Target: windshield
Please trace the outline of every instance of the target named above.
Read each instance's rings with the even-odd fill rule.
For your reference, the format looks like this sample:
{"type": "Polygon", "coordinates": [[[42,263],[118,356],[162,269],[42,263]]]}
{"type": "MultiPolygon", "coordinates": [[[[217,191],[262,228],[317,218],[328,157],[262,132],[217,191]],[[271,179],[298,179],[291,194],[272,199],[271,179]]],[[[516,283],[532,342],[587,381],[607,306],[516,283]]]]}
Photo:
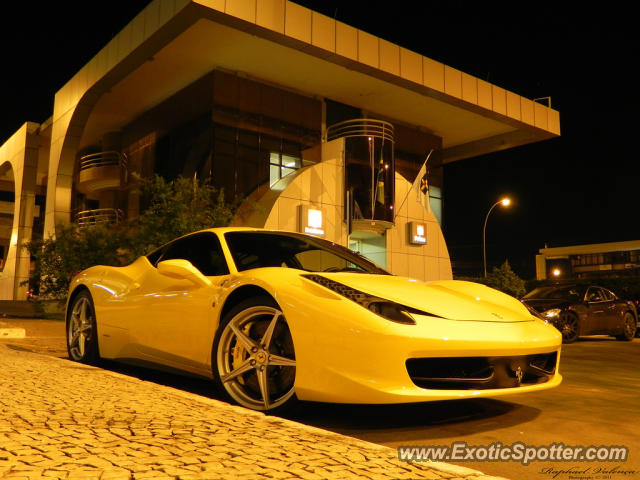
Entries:
{"type": "Polygon", "coordinates": [[[344,247],[321,239],[293,233],[255,232],[229,232],[225,234],[225,238],[235,264],[238,271],[264,267],[289,267],[314,272],[352,272],[378,274],[390,274],[384,270],[360,255],[344,247]]]}
{"type": "Polygon", "coordinates": [[[530,292],[523,297],[525,299],[555,299],[578,300],[583,300],[585,287],[569,286],[564,287],[539,287],[530,292]]]}

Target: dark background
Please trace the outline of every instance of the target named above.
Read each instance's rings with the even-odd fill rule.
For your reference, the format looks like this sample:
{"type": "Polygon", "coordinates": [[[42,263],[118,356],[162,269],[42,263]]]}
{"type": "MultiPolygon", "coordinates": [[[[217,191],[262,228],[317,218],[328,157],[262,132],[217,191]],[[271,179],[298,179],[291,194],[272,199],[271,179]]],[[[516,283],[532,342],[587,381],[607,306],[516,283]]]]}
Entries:
{"type": "MultiPolygon", "coordinates": [[[[583,3],[529,2],[500,3],[449,1],[295,1],[303,5],[529,98],[551,96],[552,107],[560,111],[562,137],[552,140],[458,162],[445,167],[444,229],[455,271],[480,273],[482,226],[487,210],[503,194],[510,194],[515,202],[509,210],[495,209],[487,226],[487,248],[490,267],[508,259],[516,272],[527,279],[535,275],[534,255],[540,247],[640,239],[640,217],[637,198],[639,159],[635,138],[640,93],[634,66],[638,62],[639,44],[631,3],[606,2],[587,7],[583,3]]],[[[92,2],[8,2],[3,7],[3,27],[0,31],[0,52],[3,66],[0,82],[0,144],[26,121],[42,122],[52,114],[54,93],[149,2],[145,0],[113,0],[98,12],[92,2]]]]}

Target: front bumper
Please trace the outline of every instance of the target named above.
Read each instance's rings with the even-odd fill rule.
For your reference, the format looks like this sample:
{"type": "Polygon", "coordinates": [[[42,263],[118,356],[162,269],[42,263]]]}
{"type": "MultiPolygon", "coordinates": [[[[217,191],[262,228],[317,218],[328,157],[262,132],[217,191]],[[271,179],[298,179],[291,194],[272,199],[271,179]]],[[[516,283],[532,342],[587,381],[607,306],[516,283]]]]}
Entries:
{"type": "Polygon", "coordinates": [[[417,317],[418,325],[399,325],[370,315],[359,319],[362,308],[338,317],[327,310],[323,311],[322,331],[296,329],[297,374],[295,387],[297,396],[303,400],[343,403],[361,403],[370,404],[419,402],[437,400],[501,396],[553,388],[561,383],[562,378],[558,371],[561,341],[561,336],[556,329],[538,320],[518,322],[459,321],[432,317],[417,317]],[[420,381],[414,371],[413,379],[407,366],[411,359],[446,359],[463,359],[484,358],[493,363],[493,379],[481,385],[425,383],[420,381]],[[529,363],[538,354],[553,359],[553,366],[546,363],[547,373],[532,379],[529,363]],[[521,367],[522,380],[517,381],[517,366],[521,367]]]}

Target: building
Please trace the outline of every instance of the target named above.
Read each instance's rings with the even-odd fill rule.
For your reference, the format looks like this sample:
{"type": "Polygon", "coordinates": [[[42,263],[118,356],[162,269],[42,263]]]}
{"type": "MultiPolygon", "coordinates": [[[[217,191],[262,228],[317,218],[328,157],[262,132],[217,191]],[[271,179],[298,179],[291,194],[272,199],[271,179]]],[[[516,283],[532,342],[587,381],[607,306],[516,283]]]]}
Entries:
{"type": "Polygon", "coordinates": [[[428,280],[452,278],[448,250],[440,228],[442,197],[442,164],[560,135],[559,112],[286,0],[154,0],[56,93],[52,118],[41,124],[28,122],[0,147],[0,247],[4,264],[0,281],[0,299],[24,298],[30,258],[22,245],[35,235],[55,235],[56,223],[75,221],[89,223],[138,215],[140,201],[128,186],[137,175],[159,173],[170,179],[178,175],[208,178],[231,196],[250,199],[234,222],[259,227],[307,230],[358,250],[396,274],[428,280]],[[428,174],[430,208],[410,188],[429,151],[428,174]]]}
{"type": "Polygon", "coordinates": [[[536,259],[536,276],[538,280],[557,278],[594,278],[606,276],[640,276],[640,240],[547,248],[540,249],[536,259]]]}

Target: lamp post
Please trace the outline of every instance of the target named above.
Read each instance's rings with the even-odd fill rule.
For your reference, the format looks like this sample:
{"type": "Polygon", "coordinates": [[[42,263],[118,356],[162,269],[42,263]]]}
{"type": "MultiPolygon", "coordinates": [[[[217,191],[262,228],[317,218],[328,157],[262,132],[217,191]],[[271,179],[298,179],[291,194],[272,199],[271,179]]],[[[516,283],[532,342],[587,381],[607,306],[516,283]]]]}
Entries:
{"type": "Polygon", "coordinates": [[[485,217],[483,229],[483,269],[485,279],[487,276],[486,249],[486,229],[488,218],[490,214],[496,206],[501,205],[504,207],[508,207],[511,202],[510,198],[505,197],[500,200],[491,206],[485,217]]]}

